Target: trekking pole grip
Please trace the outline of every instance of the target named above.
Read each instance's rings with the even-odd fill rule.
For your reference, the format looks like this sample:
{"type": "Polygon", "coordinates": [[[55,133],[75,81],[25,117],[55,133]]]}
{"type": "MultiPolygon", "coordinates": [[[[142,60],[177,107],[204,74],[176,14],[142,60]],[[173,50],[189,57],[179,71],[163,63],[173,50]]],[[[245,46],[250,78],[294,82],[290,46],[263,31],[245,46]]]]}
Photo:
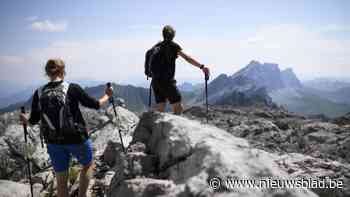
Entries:
{"type": "MultiPolygon", "coordinates": [[[[113,103],[114,106],[114,101],[113,94],[109,99],[110,103],[113,103]]],[[[111,82],[109,82],[106,84],[107,88],[111,88],[112,86],[111,82]]]]}
{"type": "Polygon", "coordinates": [[[21,109],[21,113],[25,113],[25,107],[23,106],[19,109],[21,109]]]}

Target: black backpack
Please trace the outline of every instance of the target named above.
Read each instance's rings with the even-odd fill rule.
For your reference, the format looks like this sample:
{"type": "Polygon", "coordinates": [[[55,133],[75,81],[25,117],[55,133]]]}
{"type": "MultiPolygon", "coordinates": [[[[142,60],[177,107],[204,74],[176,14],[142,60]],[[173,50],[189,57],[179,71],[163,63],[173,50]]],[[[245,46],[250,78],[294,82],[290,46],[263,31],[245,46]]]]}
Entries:
{"type": "Polygon", "coordinates": [[[64,144],[68,141],[72,141],[77,136],[82,136],[81,133],[82,131],[78,128],[82,128],[75,122],[69,106],[69,100],[67,94],[69,87],[69,83],[63,82],[59,85],[54,87],[46,86],[48,87],[38,89],[39,102],[39,106],[41,113],[41,125],[40,130],[43,135],[45,140],[47,143],[64,144]]]}
{"type": "Polygon", "coordinates": [[[152,78],[155,73],[157,72],[157,68],[159,68],[161,63],[161,53],[160,53],[162,45],[161,43],[158,43],[146,52],[145,59],[145,75],[148,77],[152,78]]]}

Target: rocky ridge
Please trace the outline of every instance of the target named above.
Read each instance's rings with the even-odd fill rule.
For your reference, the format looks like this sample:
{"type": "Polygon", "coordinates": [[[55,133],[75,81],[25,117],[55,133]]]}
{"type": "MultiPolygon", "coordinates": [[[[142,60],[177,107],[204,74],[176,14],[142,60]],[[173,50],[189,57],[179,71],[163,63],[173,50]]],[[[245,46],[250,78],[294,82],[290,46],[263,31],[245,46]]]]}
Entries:
{"type": "MultiPolygon", "coordinates": [[[[181,197],[192,196],[245,196],[249,197],[270,196],[276,197],[283,196],[297,196],[344,197],[350,195],[350,169],[349,160],[350,124],[346,121],[336,124],[331,121],[326,122],[297,115],[278,108],[248,107],[211,107],[209,113],[209,124],[205,124],[205,109],[200,107],[194,107],[186,110],[183,117],[176,116],[164,113],[144,113],[140,119],[135,115],[122,107],[117,107],[118,118],[114,118],[111,107],[106,111],[96,111],[84,110],[84,115],[91,128],[91,138],[94,144],[96,163],[96,171],[90,185],[88,197],[140,196],[144,197],[159,196],[181,197]],[[336,180],[343,183],[343,189],[298,189],[288,188],[276,190],[270,189],[257,189],[237,188],[233,189],[224,183],[227,177],[238,179],[260,179],[266,177],[276,177],[288,179],[297,178],[315,178],[336,180]],[[118,134],[118,130],[122,131],[124,145],[128,145],[127,152],[122,151],[118,134]],[[210,181],[214,178],[219,178],[221,184],[219,188],[210,181]]],[[[8,188],[0,191],[0,196],[6,196],[6,192],[11,193],[11,188],[29,187],[26,177],[25,165],[16,152],[21,153],[21,148],[9,148],[10,143],[12,147],[23,143],[23,133],[17,119],[18,111],[0,116],[1,136],[1,154],[7,155],[14,165],[8,166],[0,166],[2,178],[18,182],[0,181],[0,188],[8,188]],[[8,139],[15,140],[7,143],[8,139]],[[22,173],[13,173],[18,170],[22,173]],[[9,171],[3,169],[13,169],[9,171]],[[5,177],[3,171],[7,173],[5,177]]],[[[33,165],[35,189],[42,196],[55,196],[55,187],[54,174],[49,166],[45,169],[48,162],[37,136],[32,136],[31,141],[34,145],[33,161],[37,160],[38,170],[33,165]]],[[[72,197],[76,195],[79,181],[77,177],[79,167],[73,162],[70,172],[69,186],[72,197]]],[[[19,193],[15,196],[26,196],[19,193]]]]}
{"type": "MultiPolygon", "coordinates": [[[[350,161],[348,153],[350,149],[350,121],[342,121],[336,124],[338,119],[327,122],[298,115],[279,108],[269,108],[217,106],[209,109],[209,123],[225,130],[237,137],[243,138],[248,140],[251,146],[271,153],[275,155],[275,162],[291,176],[294,177],[308,176],[315,177],[327,177],[338,180],[343,180],[346,186],[344,190],[340,191],[336,194],[327,194],[317,191],[321,196],[346,196],[350,195],[350,178],[350,161]]],[[[205,109],[197,107],[186,110],[184,115],[191,119],[195,119],[204,122],[206,117],[205,109]]],[[[347,120],[345,115],[341,120],[347,120]]]]}

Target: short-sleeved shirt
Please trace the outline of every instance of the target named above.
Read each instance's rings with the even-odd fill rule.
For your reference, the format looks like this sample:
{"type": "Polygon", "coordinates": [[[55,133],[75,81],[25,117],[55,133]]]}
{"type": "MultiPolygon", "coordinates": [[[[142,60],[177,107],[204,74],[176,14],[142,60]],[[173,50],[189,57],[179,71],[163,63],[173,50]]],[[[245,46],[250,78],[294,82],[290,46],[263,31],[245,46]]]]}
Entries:
{"type": "MultiPolygon", "coordinates": [[[[77,84],[71,83],[67,92],[67,96],[70,102],[69,101],[69,106],[73,117],[75,122],[85,127],[86,134],[85,132],[86,139],[88,137],[86,125],[79,107],[79,104],[86,107],[95,109],[99,109],[100,107],[99,102],[94,98],[90,96],[77,84]]],[[[39,122],[41,118],[41,114],[39,106],[39,99],[38,90],[34,92],[31,111],[29,122],[29,123],[33,125],[38,123],[39,122]]],[[[64,81],[58,81],[56,82],[50,82],[43,87],[43,89],[47,88],[48,87],[54,87],[59,85],[64,81]]]]}
{"type": "Polygon", "coordinates": [[[161,49],[160,51],[162,59],[162,65],[161,70],[156,73],[152,73],[155,74],[152,78],[163,80],[173,80],[175,76],[176,66],[176,60],[178,56],[178,52],[182,50],[182,48],[178,44],[173,41],[164,41],[159,43],[156,45],[161,45],[161,49]],[[157,73],[160,73],[160,76],[157,75],[157,73]]]}

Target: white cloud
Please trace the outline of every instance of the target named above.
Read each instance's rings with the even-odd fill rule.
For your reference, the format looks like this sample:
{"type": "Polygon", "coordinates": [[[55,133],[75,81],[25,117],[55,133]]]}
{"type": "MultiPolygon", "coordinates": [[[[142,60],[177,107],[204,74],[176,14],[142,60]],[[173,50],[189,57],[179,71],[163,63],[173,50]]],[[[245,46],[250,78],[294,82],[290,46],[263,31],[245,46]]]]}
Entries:
{"type": "MultiPolygon", "coordinates": [[[[213,35],[212,39],[182,35],[176,39],[184,50],[202,63],[211,66],[213,77],[223,73],[232,74],[254,59],[264,62],[274,62],[280,64],[282,68],[292,67],[299,77],[304,78],[324,76],[337,77],[350,77],[350,41],[326,37],[319,32],[313,32],[302,26],[294,25],[260,26],[255,32],[245,32],[246,37],[228,38],[213,35]]],[[[1,67],[8,70],[2,77],[10,79],[20,75],[20,80],[43,79],[43,68],[48,58],[60,57],[66,61],[68,77],[73,78],[86,78],[108,80],[126,83],[139,83],[145,80],[143,72],[144,66],[144,57],[146,50],[160,39],[160,35],[155,33],[152,37],[125,37],[116,39],[104,40],[76,41],[57,41],[44,48],[32,49],[28,54],[24,54],[21,61],[26,63],[25,66],[8,69],[3,62],[21,62],[14,58],[4,58],[0,63],[1,67]]],[[[203,78],[201,71],[191,66],[179,58],[177,69],[177,78],[179,82],[186,80],[194,82],[202,82],[203,78]]]]}
{"type": "Polygon", "coordinates": [[[53,22],[49,20],[45,20],[41,21],[35,21],[31,23],[31,29],[35,31],[44,32],[63,32],[67,30],[68,24],[67,22],[53,22]]]}
{"type": "Polygon", "coordinates": [[[25,62],[24,58],[23,58],[19,56],[14,56],[2,55],[4,56],[0,56],[0,65],[14,65],[23,64],[25,62]]]}

